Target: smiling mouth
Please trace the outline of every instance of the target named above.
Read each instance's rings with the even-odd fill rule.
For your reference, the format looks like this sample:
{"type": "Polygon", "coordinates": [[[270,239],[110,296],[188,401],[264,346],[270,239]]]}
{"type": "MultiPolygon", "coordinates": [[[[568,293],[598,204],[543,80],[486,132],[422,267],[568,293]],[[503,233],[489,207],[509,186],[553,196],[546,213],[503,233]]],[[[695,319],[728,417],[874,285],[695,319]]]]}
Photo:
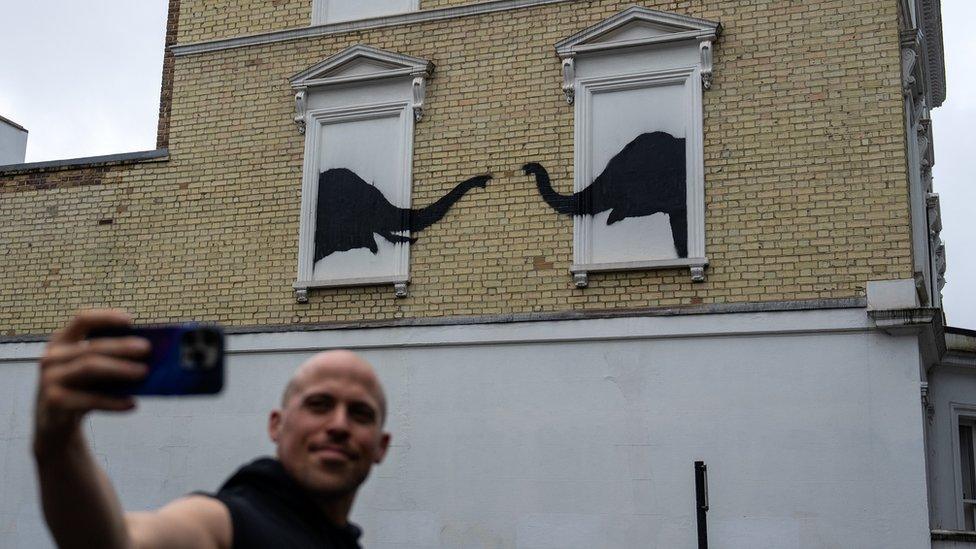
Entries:
{"type": "Polygon", "coordinates": [[[341,447],[331,446],[315,446],[310,448],[310,452],[316,457],[330,461],[353,461],[356,457],[354,453],[341,447]]]}

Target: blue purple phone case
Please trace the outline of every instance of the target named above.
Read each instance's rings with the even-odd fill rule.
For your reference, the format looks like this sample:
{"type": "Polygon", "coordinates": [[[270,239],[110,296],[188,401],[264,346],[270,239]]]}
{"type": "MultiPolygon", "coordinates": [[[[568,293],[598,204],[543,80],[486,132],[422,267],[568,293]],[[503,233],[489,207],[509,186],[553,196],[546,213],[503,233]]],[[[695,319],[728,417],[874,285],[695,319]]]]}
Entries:
{"type": "Polygon", "coordinates": [[[115,394],[173,396],[180,395],[215,394],[222,390],[224,374],[224,334],[217,326],[190,323],[178,325],[133,327],[129,328],[110,328],[94,330],[88,338],[138,336],[149,340],[152,352],[146,362],[149,367],[149,374],[140,382],[128,384],[115,384],[105,390],[115,394]]]}

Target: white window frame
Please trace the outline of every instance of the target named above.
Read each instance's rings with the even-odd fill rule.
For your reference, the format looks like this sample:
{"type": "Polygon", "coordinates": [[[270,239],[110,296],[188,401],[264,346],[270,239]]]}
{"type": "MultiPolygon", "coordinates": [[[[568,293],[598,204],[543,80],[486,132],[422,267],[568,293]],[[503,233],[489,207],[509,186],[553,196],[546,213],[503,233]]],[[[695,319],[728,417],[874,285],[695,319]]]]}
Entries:
{"type": "Polygon", "coordinates": [[[310,110],[306,116],[306,142],[304,152],[301,216],[299,243],[298,281],[294,285],[296,289],[320,288],[363,285],[392,284],[406,284],[409,280],[409,245],[397,246],[399,252],[396,259],[395,274],[389,276],[349,278],[313,281],[314,259],[313,254],[319,178],[319,163],[320,127],[338,123],[383,118],[399,118],[403,150],[399,152],[402,164],[401,179],[397,182],[398,196],[391,197],[391,202],[405,208],[411,208],[412,156],[413,142],[414,119],[410,102],[393,102],[388,103],[331,109],[310,110]]]}
{"type": "Polygon", "coordinates": [[[688,257],[631,262],[597,263],[592,262],[591,233],[593,219],[574,215],[574,262],[570,272],[610,271],[680,267],[703,267],[708,264],[705,255],[704,214],[703,133],[701,77],[699,67],[693,66],[666,70],[576,80],[575,141],[575,161],[574,192],[582,191],[590,183],[588,175],[591,171],[592,143],[589,137],[593,121],[593,98],[595,94],[679,84],[685,87],[686,107],[686,178],[688,233],[688,257]]]}
{"type": "Polygon", "coordinates": [[[305,138],[298,250],[297,280],[293,285],[297,302],[307,303],[309,289],[348,286],[393,284],[396,297],[406,297],[409,278],[409,244],[399,245],[393,274],[314,280],[314,246],[320,164],[319,154],[321,129],[330,124],[391,117],[399,118],[401,131],[400,172],[396,195],[387,198],[398,207],[411,208],[413,137],[415,125],[422,119],[425,106],[426,82],[433,70],[433,64],[426,60],[374,48],[360,44],[348,48],[293,76],[289,81],[296,92],[294,121],[305,138]],[[368,71],[354,70],[358,62],[365,62],[370,66],[368,71]]]}
{"type": "Polygon", "coordinates": [[[331,2],[342,1],[347,1],[356,2],[359,0],[313,0],[312,7],[311,26],[323,25],[333,23],[353,21],[369,19],[410,12],[419,10],[419,0],[412,0],[408,9],[404,11],[394,11],[381,15],[339,20],[340,21],[329,21],[327,17],[331,2]]]}
{"type": "MultiPolygon", "coordinates": [[[[960,424],[972,424],[974,428],[974,444],[976,444],[976,404],[950,403],[951,412],[952,430],[951,434],[954,478],[954,498],[956,510],[957,530],[965,530],[965,505],[971,502],[974,506],[974,513],[976,513],[976,500],[963,500],[962,483],[961,443],[959,435],[960,424]]],[[[976,447],[973,452],[976,454],[976,447]]],[[[976,516],[973,521],[976,522],[976,516]]]]}
{"type": "Polygon", "coordinates": [[[678,14],[634,6],[556,43],[556,52],[562,63],[563,83],[562,88],[568,102],[575,103],[575,160],[574,193],[583,190],[589,183],[591,148],[588,137],[592,124],[592,99],[594,94],[629,89],[636,89],[680,83],[686,86],[686,177],[688,236],[687,258],[656,259],[602,263],[593,263],[590,238],[592,219],[574,218],[574,262],[570,269],[577,287],[588,286],[588,271],[615,271],[686,267],[690,269],[692,282],[703,282],[708,261],[705,251],[703,120],[703,91],[712,87],[712,46],[721,30],[720,23],[678,14]],[[656,60],[652,69],[642,62],[632,70],[619,70],[614,59],[632,59],[634,52],[656,60]],[[595,72],[601,76],[577,77],[577,63],[591,67],[585,73],[595,72]],[[642,30],[627,34],[630,25],[642,30]],[[689,67],[690,58],[698,61],[689,67]],[[605,69],[593,70],[605,64],[605,69]]]}

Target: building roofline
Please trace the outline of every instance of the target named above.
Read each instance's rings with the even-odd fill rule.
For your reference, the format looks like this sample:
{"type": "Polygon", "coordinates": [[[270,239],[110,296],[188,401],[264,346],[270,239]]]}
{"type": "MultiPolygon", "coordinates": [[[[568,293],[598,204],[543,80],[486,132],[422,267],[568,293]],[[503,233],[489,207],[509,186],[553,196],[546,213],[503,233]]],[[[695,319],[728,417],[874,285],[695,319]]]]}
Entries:
{"type": "Polygon", "coordinates": [[[0,121],[9,125],[13,127],[18,130],[28,133],[30,131],[25,128],[19,124],[1,115],[0,116],[0,121]]]}
{"type": "Polygon", "coordinates": [[[153,150],[68,159],[4,165],[0,165],[0,175],[12,175],[19,172],[85,168],[116,164],[122,164],[148,161],[167,160],[170,152],[166,148],[153,150]]]}
{"type": "Polygon", "coordinates": [[[946,98],[946,76],[941,8],[941,0],[922,0],[920,24],[925,46],[925,57],[926,77],[929,81],[929,86],[932,102],[932,107],[940,107],[946,98]]]}
{"type": "Polygon", "coordinates": [[[948,334],[953,334],[972,337],[976,338],[976,330],[953,327],[947,326],[944,331],[948,334]]]}
{"type": "Polygon", "coordinates": [[[945,335],[947,354],[956,357],[969,357],[968,360],[972,360],[976,355],[976,330],[972,330],[959,328],[945,327],[945,335]]]}

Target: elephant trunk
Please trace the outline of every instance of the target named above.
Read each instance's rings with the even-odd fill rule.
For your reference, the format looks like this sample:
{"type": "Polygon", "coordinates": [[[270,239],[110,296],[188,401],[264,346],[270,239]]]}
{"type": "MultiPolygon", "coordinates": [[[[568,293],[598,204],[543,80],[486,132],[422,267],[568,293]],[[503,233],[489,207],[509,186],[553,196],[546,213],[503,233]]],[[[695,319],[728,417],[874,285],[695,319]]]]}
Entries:
{"type": "Polygon", "coordinates": [[[533,162],[522,167],[526,175],[534,175],[538,189],[545,202],[559,213],[564,214],[578,215],[580,213],[578,201],[575,195],[562,195],[555,191],[551,184],[549,175],[545,168],[539,164],[533,162]]]}
{"type": "Polygon", "coordinates": [[[430,226],[440,220],[455,203],[469,191],[476,187],[484,188],[491,176],[484,175],[471,178],[459,184],[446,195],[427,207],[419,209],[402,210],[407,226],[403,228],[413,231],[420,231],[430,226]]]}

